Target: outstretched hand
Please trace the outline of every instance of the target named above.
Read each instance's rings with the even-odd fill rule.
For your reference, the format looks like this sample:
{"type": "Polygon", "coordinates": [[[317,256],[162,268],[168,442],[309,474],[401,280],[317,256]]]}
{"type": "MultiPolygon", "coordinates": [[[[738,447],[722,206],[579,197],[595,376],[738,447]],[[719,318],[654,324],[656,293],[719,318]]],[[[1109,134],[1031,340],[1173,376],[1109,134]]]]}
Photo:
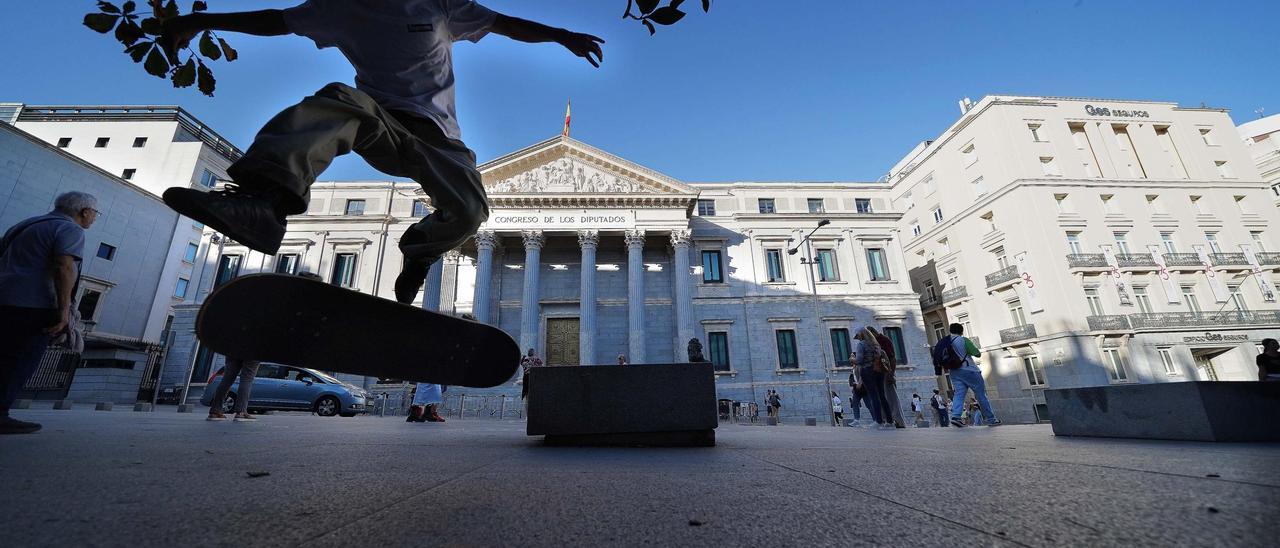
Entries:
{"type": "Polygon", "coordinates": [[[605,41],[598,37],[588,34],[566,31],[566,33],[559,41],[563,46],[577,56],[584,58],[595,67],[599,68],[599,64],[603,59],[603,54],[601,46],[605,41]]]}
{"type": "Polygon", "coordinates": [[[171,65],[176,65],[178,60],[177,53],[188,46],[191,40],[199,33],[199,29],[190,23],[191,15],[185,15],[166,19],[162,24],[161,33],[156,40],[169,60],[171,65]]]}

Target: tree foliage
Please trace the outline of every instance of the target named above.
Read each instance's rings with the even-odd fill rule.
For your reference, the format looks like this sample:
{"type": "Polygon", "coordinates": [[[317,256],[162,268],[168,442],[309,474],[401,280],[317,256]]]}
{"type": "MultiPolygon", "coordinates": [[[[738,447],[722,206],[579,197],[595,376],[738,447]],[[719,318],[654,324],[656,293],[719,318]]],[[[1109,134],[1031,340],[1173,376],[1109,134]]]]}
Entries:
{"type": "MultiPolygon", "coordinates": [[[[210,31],[203,32],[195,42],[197,50],[189,46],[170,57],[157,42],[164,20],[181,15],[176,0],[144,0],[151,8],[149,15],[137,11],[137,2],[130,0],[118,6],[108,1],[97,1],[98,12],[86,14],[83,20],[85,26],[101,34],[114,33],[114,38],[125,47],[124,51],[134,63],[140,63],[148,74],[171,81],[174,87],[185,88],[194,85],[205,95],[212,97],[216,87],[216,81],[208,63],[222,59],[229,62],[238,59],[238,53],[221,37],[210,31]]],[[[623,18],[639,21],[653,36],[658,25],[666,26],[674,24],[684,18],[686,13],[680,9],[685,0],[658,0],[628,0],[623,18]]],[[[193,0],[190,12],[206,11],[208,7],[206,0],[193,0]]],[[[710,10],[712,0],[699,0],[705,13],[710,10]]]]}

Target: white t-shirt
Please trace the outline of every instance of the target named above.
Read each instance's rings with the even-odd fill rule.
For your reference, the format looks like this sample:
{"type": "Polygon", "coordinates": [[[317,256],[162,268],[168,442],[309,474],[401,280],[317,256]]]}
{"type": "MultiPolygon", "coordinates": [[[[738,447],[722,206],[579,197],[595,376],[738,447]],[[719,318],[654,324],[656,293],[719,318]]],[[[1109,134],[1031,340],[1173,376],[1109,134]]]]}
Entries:
{"type": "Polygon", "coordinates": [[[434,120],[449,138],[461,139],[461,131],[456,117],[452,43],[459,40],[477,41],[487,34],[497,14],[471,0],[308,0],[297,6],[284,10],[284,20],[292,33],[312,39],[318,48],[337,47],[348,59],[356,70],[356,87],[371,96],[384,108],[412,112],[434,120]]]}

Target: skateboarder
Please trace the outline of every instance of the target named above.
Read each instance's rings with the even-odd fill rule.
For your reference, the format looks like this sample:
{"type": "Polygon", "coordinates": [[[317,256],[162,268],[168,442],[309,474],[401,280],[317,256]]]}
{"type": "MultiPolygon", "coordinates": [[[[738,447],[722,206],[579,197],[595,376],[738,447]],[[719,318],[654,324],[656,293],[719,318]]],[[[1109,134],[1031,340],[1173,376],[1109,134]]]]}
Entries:
{"type": "Polygon", "coordinates": [[[187,188],[169,188],[163,200],[177,212],[204,223],[252,249],[275,255],[285,232],[286,216],[307,211],[310,187],[335,157],[354,150],[383,173],[415,179],[429,196],[436,211],[407,229],[398,243],[405,263],[394,285],[397,301],[412,303],[429,268],[441,255],[468,240],[487,217],[490,209],[473,153],[462,141],[454,104],[454,76],[451,57],[452,42],[462,40],[478,41],[491,31],[524,42],[555,42],[597,67],[602,59],[601,38],[499,14],[471,0],[309,0],[291,9],[217,14],[197,12],[166,20],[159,41],[173,60],[176,51],[204,30],[231,31],[263,36],[295,34],[312,39],[319,48],[338,47],[356,69],[356,88],[334,82],[275,116],[264,126],[242,158],[227,168],[232,181],[224,190],[205,192],[187,188]]]}

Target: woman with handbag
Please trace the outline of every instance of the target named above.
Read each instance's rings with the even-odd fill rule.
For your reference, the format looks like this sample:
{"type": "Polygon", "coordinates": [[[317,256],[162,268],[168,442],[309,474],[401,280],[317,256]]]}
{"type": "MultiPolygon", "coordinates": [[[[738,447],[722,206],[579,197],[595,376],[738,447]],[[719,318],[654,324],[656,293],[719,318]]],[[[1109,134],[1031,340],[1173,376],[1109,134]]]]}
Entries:
{"type": "Polygon", "coordinates": [[[864,328],[855,335],[854,354],[853,361],[858,378],[858,383],[865,387],[869,406],[873,419],[878,425],[892,424],[893,420],[889,405],[885,398],[885,377],[887,369],[884,354],[874,336],[864,328]]]}

